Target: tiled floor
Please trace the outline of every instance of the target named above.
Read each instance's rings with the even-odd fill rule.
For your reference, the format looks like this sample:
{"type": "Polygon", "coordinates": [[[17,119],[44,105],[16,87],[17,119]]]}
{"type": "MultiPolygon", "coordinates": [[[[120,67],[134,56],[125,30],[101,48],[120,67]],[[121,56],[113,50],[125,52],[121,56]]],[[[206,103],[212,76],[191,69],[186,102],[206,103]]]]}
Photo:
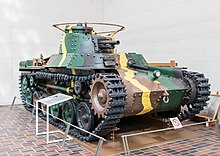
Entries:
{"type": "MultiPolygon", "coordinates": [[[[47,144],[46,145],[45,136],[36,136],[35,133],[35,125],[34,123],[30,124],[26,124],[29,123],[30,112],[26,111],[23,107],[24,106],[14,106],[13,110],[11,111],[10,111],[8,106],[3,106],[1,107],[0,108],[0,156],[11,155],[9,156],[15,155],[13,156],[24,155],[32,155],[36,156],[49,155],[53,156],[58,155],[88,155],[93,156],[94,154],[88,150],[84,148],[79,144],[72,140],[66,144],[64,148],[60,148],[58,144],[59,143],[55,143],[47,144]]],[[[53,129],[53,126],[50,126],[51,129],[53,129]]],[[[42,124],[45,121],[41,121],[42,124]]]]}
{"type": "Polygon", "coordinates": [[[156,146],[153,146],[144,148],[130,152],[134,155],[138,155],[159,156],[176,156],[180,155],[189,156],[220,156],[220,140],[212,130],[211,131],[203,129],[199,132],[205,135],[192,139],[185,139],[172,142],[156,146]]]}
{"type": "Polygon", "coordinates": [[[152,146],[131,151],[131,155],[137,155],[160,156],[220,156],[220,136],[217,135],[216,131],[215,126],[209,127],[205,127],[204,125],[200,125],[200,126],[189,127],[186,129],[194,131],[200,135],[196,137],[189,139],[183,139],[176,141],[171,142],[162,144],[156,146],[152,146]]]}
{"type": "MultiPolygon", "coordinates": [[[[14,156],[21,155],[93,155],[95,154],[86,149],[76,142],[72,140],[63,148],[61,149],[57,143],[47,144],[45,142],[45,136],[35,136],[35,124],[27,124],[29,120],[30,113],[21,106],[15,106],[12,111],[9,110],[9,106],[0,106],[0,155],[16,155],[14,156]]],[[[216,134],[214,127],[210,128],[207,128],[203,126],[194,126],[196,127],[187,128],[200,133],[199,137],[194,138],[190,139],[184,139],[155,146],[147,147],[132,151],[131,154],[132,155],[167,156],[172,155],[176,156],[177,155],[191,156],[195,155],[212,156],[220,156],[220,138],[216,134]]],[[[125,155],[122,153],[114,155],[125,155]]]]}

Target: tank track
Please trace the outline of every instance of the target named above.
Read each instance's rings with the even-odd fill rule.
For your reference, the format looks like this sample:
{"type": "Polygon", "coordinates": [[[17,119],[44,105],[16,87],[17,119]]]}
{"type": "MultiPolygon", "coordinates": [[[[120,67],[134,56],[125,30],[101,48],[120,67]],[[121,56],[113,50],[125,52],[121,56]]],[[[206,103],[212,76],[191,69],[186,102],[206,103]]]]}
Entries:
{"type": "MultiPolygon", "coordinates": [[[[121,78],[114,74],[95,74],[87,76],[72,76],[65,74],[48,73],[44,72],[36,72],[34,73],[22,73],[21,76],[27,76],[28,77],[33,76],[37,79],[56,79],[60,81],[71,81],[69,80],[85,82],[85,80],[88,85],[90,84],[92,79],[95,79],[95,77],[104,77],[104,81],[108,82],[108,87],[111,91],[108,96],[113,100],[109,101],[108,105],[112,107],[107,109],[105,116],[99,122],[92,132],[93,133],[99,136],[106,136],[120,121],[120,120],[123,116],[124,107],[126,104],[126,99],[125,86],[124,86],[121,78]]],[[[80,139],[81,140],[90,141],[98,139],[91,135],[86,135],[75,129],[70,129],[69,133],[74,136],[80,139]]],[[[49,122],[55,126],[59,127],[60,129],[65,130],[66,126],[62,123],[58,121],[55,121],[51,118],[49,122]]],[[[20,91],[22,102],[25,103],[25,97],[22,92],[20,86],[20,91]]],[[[46,120],[46,117],[42,115],[42,113],[38,114],[42,119],[46,120]]],[[[32,108],[28,107],[24,106],[28,111],[32,111],[32,108]]],[[[21,77],[19,79],[21,85],[21,77]]]]}
{"type": "MultiPolygon", "coordinates": [[[[196,72],[189,72],[184,70],[183,72],[183,76],[192,80],[195,84],[196,89],[196,93],[194,102],[190,103],[185,102],[187,103],[183,106],[186,106],[187,108],[187,110],[182,111],[178,116],[178,117],[180,120],[184,120],[190,118],[196,114],[197,114],[202,110],[203,110],[206,105],[207,107],[207,101],[210,99],[209,96],[211,92],[209,91],[210,87],[210,84],[207,82],[210,81],[206,78],[205,78],[204,74],[203,74],[196,72]]],[[[192,89],[190,89],[186,94],[185,98],[183,98],[187,101],[188,101],[191,94],[192,89]]]]}

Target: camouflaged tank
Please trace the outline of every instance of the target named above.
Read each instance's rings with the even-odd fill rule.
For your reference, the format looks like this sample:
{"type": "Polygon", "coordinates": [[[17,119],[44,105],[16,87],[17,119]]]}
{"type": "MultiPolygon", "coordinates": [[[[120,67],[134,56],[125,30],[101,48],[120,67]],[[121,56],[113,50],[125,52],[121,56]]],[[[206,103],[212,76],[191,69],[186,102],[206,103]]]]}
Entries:
{"type": "MultiPolygon", "coordinates": [[[[59,49],[59,53],[53,54],[48,58],[43,58],[43,55],[36,59],[21,61],[19,70],[21,71],[20,82],[21,85],[20,89],[22,99],[25,104],[25,108],[29,110],[33,108],[30,103],[35,104],[37,100],[60,92],[66,94],[73,96],[73,100],[58,104],[50,108],[50,113],[54,116],[76,125],[93,133],[100,136],[105,136],[113,129],[114,129],[123,117],[140,115],[148,113],[156,114],[156,116],[169,117],[177,117],[181,120],[189,118],[195,114],[200,112],[207,103],[210,94],[208,80],[203,74],[196,72],[189,72],[182,68],[168,67],[150,66],[141,54],[133,53],[117,53],[115,46],[121,42],[114,40],[114,35],[125,28],[119,25],[102,23],[62,23],[53,26],[63,31],[63,34],[59,49]],[[91,25],[96,25],[101,24],[102,26],[119,27],[116,30],[103,32],[96,32],[91,25]]],[[[96,139],[92,136],[86,134],[72,128],[69,133],[83,140],[90,141],[96,139]]],[[[65,126],[59,121],[54,118],[51,123],[65,130],[65,126]]],[[[45,105],[41,104],[42,111],[39,115],[44,119],[45,117],[45,105]]]]}

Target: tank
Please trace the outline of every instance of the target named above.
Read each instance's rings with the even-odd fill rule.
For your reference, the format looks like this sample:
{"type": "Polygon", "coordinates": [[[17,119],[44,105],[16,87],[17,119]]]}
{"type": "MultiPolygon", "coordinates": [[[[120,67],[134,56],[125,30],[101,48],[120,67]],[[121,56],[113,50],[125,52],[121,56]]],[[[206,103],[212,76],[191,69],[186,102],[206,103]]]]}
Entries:
{"type": "MultiPolygon", "coordinates": [[[[149,114],[159,117],[167,118],[172,117],[177,117],[181,120],[188,119],[202,110],[206,106],[209,99],[210,91],[210,85],[207,78],[202,73],[187,71],[186,68],[172,67],[150,66],[142,55],[134,52],[130,53],[117,53],[116,46],[120,44],[120,41],[114,39],[115,34],[125,29],[120,25],[104,23],[63,23],[52,25],[62,31],[63,33],[59,48],[59,52],[44,59],[42,54],[37,58],[29,60],[21,61],[19,65],[19,71],[21,71],[20,82],[20,92],[25,108],[30,111],[34,108],[31,104],[36,104],[36,100],[58,93],[61,93],[73,96],[73,100],[61,103],[49,108],[52,115],[51,123],[65,130],[65,125],[59,121],[56,117],[60,118],[79,127],[91,132],[97,135],[105,137],[108,133],[114,129],[123,117],[140,115],[149,114]],[[106,31],[98,31],[94,30],[95,26],[99,28],[108,27],[106,31]]],[[[71,128],[70,133],[81,140],[89,141],[97,139],[90,135],[71,128]]],[[[41,112],[39,116],[45,119],[46,111],[46,106],[40,103],[41,112]]]]}

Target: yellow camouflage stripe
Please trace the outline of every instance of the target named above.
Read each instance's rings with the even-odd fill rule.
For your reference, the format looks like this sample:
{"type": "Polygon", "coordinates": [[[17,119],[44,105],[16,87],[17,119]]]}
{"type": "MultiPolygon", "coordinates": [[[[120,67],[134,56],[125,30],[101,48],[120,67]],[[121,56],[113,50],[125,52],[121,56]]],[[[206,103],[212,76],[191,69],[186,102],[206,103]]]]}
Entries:
{"type": "Polygon", "coordinates": [[[72,25],[69,25],[68,27],[69,33],[72,33],[72,25]]]}
{"type": "Polygon", "coordinates": [[[67,87],[66,90],[66,91],[69,95],[70,91],[70,87],[67,87]]]}
{"type": "Polygon", "coordinates": [[[135,71],[134,73],[134,71],[127,68],[127,60],[128,62],[126,55],[127,54],[119,54],[120,56],[120,61],[121,69],[122,69],[126,70],[125,75],[124,79],[125,78],[127,80],[133,85],[138,88],[143,92],[142,95],[142,103],[144,108],[143,109],[140,113],[136,114],[139,115],[144,114],[152,110],[154,108],[151,106],[150,95],[150,91],[147,87],[143,85],[138,81],[135,79],[133,79],[135,71]]]}
{"type": "MultiPolygon", "coordinates": [[[[58,67],[61,67],[66,58],[67,51],[66,48],[65,41],[66,37],[66,33],[64,33],[62,41],[61,49],[62,47],[62,58],[58,65],[58,67]]],[[[71,30],[72,25],[69,25],[67,29],[69,30],[69,33],[72,33],[72,28],[71,30]]]]}
{"type": "MultiPolygon", "coordinates": [[[[70,87],[67,87],[66,90],[67,93],[70,93],[70,88],[74,88],[74,82],[75,81],[71,80],[71,84],[70,87]]],[[[72,75],[75,75],[76,73],[75,69],[71,69],[72,75]]],[[[73,97],[75,100],[76,97],[73,93],[73,97]]]]}
{"type": "MultiPolygon", "coordinates": [[[[72,75],[76,75],[76,73],[75,69],[72,69],[72,75]]],[[[74,87],[74,81],[72,79],[71,83],[71,87],[74,87]]]]}
{"type": "MultiPolygon", "coordinates": [[[[76,75],[76,73],[75,69],[72,69],[72,75],[76,75]]],[[[71,80],[71,87],[74,88],[74,82],[75,81],[71,80]]],[[[76,95],[73,94],[72,97],[73,95],[73,99],[76,99],[76,95]]]]}

